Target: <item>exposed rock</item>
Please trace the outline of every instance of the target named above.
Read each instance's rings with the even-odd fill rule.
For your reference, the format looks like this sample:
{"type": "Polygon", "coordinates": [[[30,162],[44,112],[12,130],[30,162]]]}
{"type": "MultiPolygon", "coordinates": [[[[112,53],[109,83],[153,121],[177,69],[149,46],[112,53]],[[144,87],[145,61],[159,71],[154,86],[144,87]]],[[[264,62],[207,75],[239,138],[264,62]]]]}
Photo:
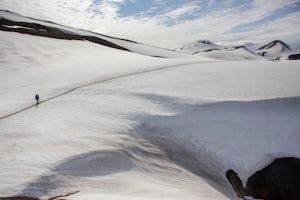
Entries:
{"type": "Polygon", "coordinates": [[[226,176],[233,188],[239,198],[244,198],[242,197],[247,196],[247,191],[243,188],[243,184],[240,178],[236,172],[232,170],[228,170],[226,173],[226,176]]]}
{"type": "Polygon", "coordinates": [[[239,177],[237,173],[232,170],[228,170],[226,173],[226,176],[236,193],[238,197],[242,198],[246,196],[251,196],[257,199],[272,200],[300,200],[300,159],[296,158],[288,157],[290,158],[282,158],[276,159],[269,165],[262,169],[258,171],[250,177],[249,177],[247,181],[246,188],[243,188],[242,182],[239,177]]]}
{"type": "Polygon", "coordinates": [[[108,41],[100,38],[99,37],[89,36],[79,35],[72,33],[68,33],[61,30],[57,28],[51,27],[46,26],[34,23],[22,22],[17,22],[2,18],[0,18],[0,30],[5,31],[16,32],[26,34],[35,35],[45,37],[60,39],[73,40],[85,40],[109,47],[127,51],[129,51],[129,50],[125,48],[108,41]]]}
{"type": "Polygon", "coordinates": [[[289,55],[288,58],[290,60],[300,60],[300,54],[291,54],[293,55],[289,55]]]}

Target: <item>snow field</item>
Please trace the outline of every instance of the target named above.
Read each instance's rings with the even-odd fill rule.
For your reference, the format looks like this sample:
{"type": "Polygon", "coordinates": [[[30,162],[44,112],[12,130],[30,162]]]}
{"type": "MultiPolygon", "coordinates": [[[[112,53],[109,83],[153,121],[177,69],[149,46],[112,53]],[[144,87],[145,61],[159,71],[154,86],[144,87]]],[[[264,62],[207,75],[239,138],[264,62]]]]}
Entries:
{"type": "MultiPolygon", "coordinates": [[[[26,195],[44,198],[76,191],[81,191],[73,195],[71,199],[88,199],[92,196],[96,199],[103,197],[114,199],[138,198],[151,199],[182,199],[187,197],[191,199],[210,199],[224,199],[224,196],[202,180],[183,169],[175,165],[165,156],[161,159],[151,158],[152,151],[159,151],[156,147],[144,150],[140,154],[140,149],[131,152],[132,146],[140,145],[139,141],[132,144],[129,149],[126,139],[136,123],[128,114],[134,108],[134,113],[138,113],[145,105],[135,106],[135,99],[126,107],[122,101],[122,92],[112,93],[108,90],[99,90],[97,85],[82,88],[48,101],[7,118],[1,119],[0,125],[1,157],[0,168],[1,184],[0,193],[4,196],[26,195]],[[95,89],[89,93],[90,87],[95,89]]],[[[59,40],[12,33],[0,32],[4,38],[1,42],[2,55],[1,60],[3,64],[1,68],[1,116],[34,104],[34,94],[39,93],[42,101],[82,85],[129,75],[155,70],[198,62],[202,63],[210,61],[206,59],[166,59],[149,57],[108,48],[88,42],[59,40]]],[[[162,112],[157,110],[153,112],[162,112]]]]}
{"type": "Polygon", "coordinates": [[[1,47],[0,51],[2,56],[1,59],[2,64],[0,77],[2,81],[0,85],[1,90],[0,95],[2,99],[0,109],[1,117],[12,112],[31,105],[33,97],[36,93],[41,93],[41,100],[46,99],[69,90],[76,87],[116,77],[168,66],[197,62],[210,61],[206,59],[164,59],[145,56],[106,47],[86,41],[70,41],[47,38],[14,33],[1,32],[1,47]]]}
{"type": "MultiPolygon", "coordinates": [[[[179,53],[112,38],[110,39],[131,49],[134,53],[113,49],[85,41],[68,41],[0,31],[1,36],[0,47],[1,62],[0,75],[0,117],[27,107],[28,109],[0,120],[0,194],[4,196],[26,195],[44,198],[79,191],[69,198],[74,199],[184,199],[237,199],[225,176],[226,169],[234,169],[244,181],[253,173],[278,157],[287,156],[299,157],[300,122],[300,69],[297,62],[244,61],[222,62],[207,58],[179,53]],[[56,97],[32,107],[35,93],[40,93],[41,100],[56,97]],[[144,54],[169,58],[148,57],[144,54]]],[[[9,19],[35,21],[8,13],[4,13],[9,19]]],[[[80,33],[88,33],[51,24],[66,31],[80,33]]]]}
{"type": "MultiPolygon", "coordinates": [[[[103,89],[98,86],[91,87],[82,89],[40,105],[34,109],[30,109],[11,118],[4,119],[1,123],[1,137],[6,143],[1,146],[1,152],[9,152],[1,157],[1,171],[3,172],[1,182],[1,194],[10,195],[21,194],[42,197],[47,197],[78,190],[81,191],[71,199],[87,199],[94,196],[95,199],[105,197],[120,199],[132,198],[155,199],[161,198],[170,199],[181,199],[186,198],[198,200],[201,196],[205,199],[225,199],[222,195],[202,180],[170,162],[162,152],[150,143],[136,137],[128,136],[128,130],[132,130],[136,122],[130,119],[131,114],[139,112],[145,105],[142,100],[129,98],[125,98],[121,93],[103,89]],[[20,136],[11,140],[3,138],[15,135],[20,136]]],[[[159,112],[159,107],[153,111],[159,112]]]]}

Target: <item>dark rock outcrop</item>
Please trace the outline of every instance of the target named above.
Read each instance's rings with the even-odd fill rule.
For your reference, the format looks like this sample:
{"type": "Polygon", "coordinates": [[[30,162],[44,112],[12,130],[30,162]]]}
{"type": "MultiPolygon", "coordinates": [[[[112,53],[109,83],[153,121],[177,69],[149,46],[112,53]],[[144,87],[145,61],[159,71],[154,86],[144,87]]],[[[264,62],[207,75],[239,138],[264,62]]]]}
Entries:
{"type": "Polygon", "coordinates": [[[228,170],[226,173],[226,176],[228,180],[232,186],[234,190],[239,198],[244,198],[242,197],[247,196],[247,193],[243,186],[243,184],[240,178],[236,172],[232,170],[228,170]]]}
{"type": "Polygon", "coordinates": [[[300,54],[291,54],[293,55],[289,55],[288,58],[290,60],[300,60],[300,54]]]}
{"type": "Polygon", "coordinates": [[[291,157],[286,158],[282,158],[276,159],[269,165],[253,174],[252,176],[248,178],[247,183],[245,188],[243,187],[242,182],[239,177],[237,173],[232,170],[228,170],[226,173],[226,176],[236,193],[238,197],[242,198],[246,196],[251,196],[257,199],[272,200],[300,200],[300,159],[291,157]]]}
{"type": "Polygon", "coordinates": [[[129,51],[129,50],[121,46],[115,44],[106,40],[93,36],[88,36],[80,35],[73,33],[65,31],[63,31],[57,28],[51,27],[46,26],[35,23],[21,22],[17,22],[9,20],[4,18],[0,18],[0,30],[4,31],[15,32],[45,37],[60,39],[71,40],[85,40],[102,45],[121,50],[129,51]]]}

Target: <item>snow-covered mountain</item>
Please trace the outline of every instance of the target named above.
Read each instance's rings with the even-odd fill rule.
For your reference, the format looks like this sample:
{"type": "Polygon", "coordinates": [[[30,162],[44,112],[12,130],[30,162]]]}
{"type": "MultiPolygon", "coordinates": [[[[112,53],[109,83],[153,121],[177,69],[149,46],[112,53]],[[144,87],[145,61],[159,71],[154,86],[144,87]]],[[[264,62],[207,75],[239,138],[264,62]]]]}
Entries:
{"type": "Polygon", "coordinates": [[[194,54],[200,52],[214,50],[218,49],[222,49],[222,47],[211,42],[207,40],[197,40],[199,41],[189,42],[179,46],[173,50],[177,51],[182,52],[190,54],[194,54]]]}
{"type": "Polygon", "coordinates": [[[244,46],[226,47],[222,47],[211,42],[207,40],[198,40],[200,41],[190,42],[186,43],[176,48],[175,51],[186,53],[188,54],[202,56],[215,59],[226,60],[232,60],[230,61],[239,60],[263,60],[267,59],[274,60],[300,60],[300,50],[295,49],[291,49],[288,45],[281,41],[276,40],[268,44],[261,47],[256,51],[254,52],[250,50],[244,46]]]}
{"type": "Polygon", "coordinates": [[[247,48],[243,46],[229,47],[231,48],[222,47],[211,42],[207,40],[198,40],[200,41],[190,42],[186,43],[176,48],[175,50],[179,52],[182,52],[194,55],[206,57],[214,59],[225,60],[229,61],[250,60],[262,60],[267,59],[253,52],[247,48]]]}
{"type": "MultiPolygon", "coordinates": [[[[9,12],[0,12],[0,64],[0,197],[11,196],[29,196],[43,199],[68,194],[68,199],[148,200],[167,199],[212,200],[239,199],[226,177],[229,169],[235,170],[245,185],[248,178],[271,163],[276,158],[289,157],[300,158],[299,142],[300,138],[300,98],[299,78],[300,70],[297,62],[243,61],[223,61],[206,58],[199,55],[191,55],[89,32],[42,21],[31,19],[9,12]],[[36,105],[34,97],[37,92],[40,96],[40,103],[36,105]]],[[[250,53],[244,47],[218,51],[244,53],[250,53]]]]}
{"type": "Polygon", "coordinates": [[[299,54],[300,52],[300,51],[294,50],[285,43],[281,41],[277,40],[275,40],[259,48],[256,52],[261,55],[267,58],[275,60],[285,59],[285,60],[289,59],[289,56],[293,54],[299,54]]]}
{"type": "Polygon", "coordinates": [[[185,57],[192,57],[182,53],[167,49],[160,48],[148,45],[142,44],[132,41],[124,39],[112,37],[83,30],[80,30],[69,27],[63,26],[53,23],[38,20],[30,18],[26,18],[20,15],[7,11],[0,11],[1,17],[0,19],[1,23],[0,30],[24,33],[41,36],[53,38],[73,40],[85,40],[107,46],[123,50],[128,50],[134,53],[156,57],[176,58],[185,57]]]}

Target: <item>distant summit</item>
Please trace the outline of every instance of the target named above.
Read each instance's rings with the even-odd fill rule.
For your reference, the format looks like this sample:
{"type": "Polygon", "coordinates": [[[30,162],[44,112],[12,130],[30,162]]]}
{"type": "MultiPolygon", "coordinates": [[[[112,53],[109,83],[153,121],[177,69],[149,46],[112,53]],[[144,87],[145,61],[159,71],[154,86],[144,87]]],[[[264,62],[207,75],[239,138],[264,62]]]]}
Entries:
{"type": "Polygon", "coordinates": [[[287,44],[279,40],[274,40],[276,41],[273,41],[268,44],[263,46],[258,49],[259,50],[269,49],[277,45],[277,46],[281,46],[283,49],[292,50],[287,44]]]}
{"type": "Polygon", "coordinates": [[[222,47],[215,44],[207,40],[197,40],[199,41],[189,42],[182,45],[173,50],[183,52],[185,53],[194,54],[198,52],[200,52],[212,50],[222,49],[222,47]]]}
{"type": "Polygon", "coordinates": [[[180,52],[207,57],[215,59],[226,60],[286,60],[300,60],[300,49],[295,48],[293,49],[285,43],[279,40],[275,40],[267,44],[262,46],[256,51],[252,51],[244,46],[240,46],[226,47],[217,45],[207,40],[200,40],[193,42],[188,42],[184,44],[179,46],[173,50],[180,52]]]}
{"type": "Polygon", "coordinates": [[[275,60],[278,60],[286,57],[294,51],[285,43],[279,40],[275,40],[259,48],[256,52],[261,55],[267,58],[275,60]]]}
{"type": "Polygon", "coordinates": [[[175,51],[177,51],[199,56],[206,57],[214,59],[223,60],[233,61],[252,60],[265,60],[266,58],[255,53],[250,50],[244,46],[240,46],[228,47],[228,48],[217,45],[207,40],[198,40],[198,41],[186,43],[176,48],[175,51]]]}

